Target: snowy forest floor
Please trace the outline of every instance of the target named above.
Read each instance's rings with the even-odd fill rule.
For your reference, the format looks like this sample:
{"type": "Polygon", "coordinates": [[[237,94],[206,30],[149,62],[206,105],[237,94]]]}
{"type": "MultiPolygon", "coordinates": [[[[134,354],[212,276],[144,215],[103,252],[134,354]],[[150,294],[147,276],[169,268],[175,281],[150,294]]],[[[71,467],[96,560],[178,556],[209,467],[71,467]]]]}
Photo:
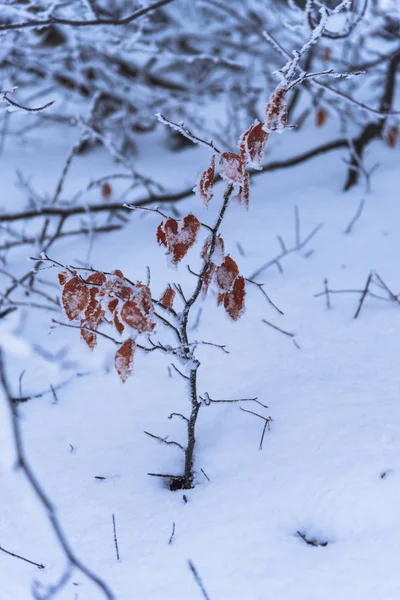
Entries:
{"type": "MultiPolygon", "coordinates": [[[[372,179],[372,191],[367,195],[362,185],[347,194],[341,191],[345,168],[340,151],[287,170],[257,176],[253,181],[249,213],[233,203],[222,230],[229,251],[246,277],[281,252],[277,234],[290,246],[296,242],[294,211],[297,206],[303,238],[320,223],[324,225],[304,248],[282,259],[283,274],[274,265],[257,278],[285,316],[278,315],[256,288],[248,287],[245,316],[237,323],[230,323],[211,296],[207,300],[194,338],[227,345],[228,355],[213,347],[202,349],[198,392],[217,398],[258,397],[269,409],[258,408],[273,420],[259,451],[263,421],[240,410],[236,403],[202,407],[197,428],[196,467],[198,481],[194,490],[172,492],[148,473],[179,473],[182,469],[181,449],[157,443],[143,431],[185,443],[183,422],[167,419],[171,412],[189,412],[188,398],[180,377],[168,371],[169,362],[161,355],[136,356],[133,376],[123,386],[111,367],[114,348],[104,339],[92,354],[80,341],[78,332],[60,327],[51,330],[52,313],[21,309],[0,323],[0,342],[6,353],[9,378],[16,392],[21,371],[23,392],[42,391],[81,372],[57,393],[57,403],[51,393],[20,406],[26,448],[32,467],[57,508],[62,524],[77,555],[107,581],[119,600],[201,600],[201,592],[187,563],[193,560],[211,600],[321,600],[395,600],[400,597],[400,416],[399,403],[400,305],[367,297],[358,318],[354,319],[361,295],[354,293],[330,295],[330,310],[324,296],[316,298],[327,278],[330,289],[363,289],[370,271],[375,271],[396,294],[399,290],[400,221],[398,153],[375,142],[367,159],[381,164],[372,179]],[[366,206],[349,235],[344,232],[364,197],[366,206]],[[115,514],[120,560],[116,560],[111,515],[115,514]],[[309,546],[297,532],[328,545],[309,546]],[[293,339],[264,323],[264,319],[295,335],[293,339]],[[48,360],[43,351],[59,356],[63,358],[48,360]]],[[[14,458],[6,404],[0,396],[0,546],[46,566],[42,570],[0,552],[0,600],[29,600],[32,578],[49,585],[61,574],[64,560],[40,506],[20,474],[13,469],[14,458]]],[[[156,295],[173,279],[190,290],[194,281],[183,263],[178,272],[168,270],[163,252],[154,242],[159,215],[134,213],[124,230],[96,238],[88,262],[99,270],[120,269],[131,279],[145,280],[148,265],[156,295]]],[[[15,170],[22,167],[38,189],[53,189],[73,139],[51,136],[35,148],[9,147],[1,159],[2,185],[0,204],[8,212],[23,206],[24,198],[15,186],[15,170]]],[[[165,156],[156,136],[141,153],[136,167],[157,175],[174,190],[192,184],[209,159],[203,148],[165,156]]],[[[112,170],[107,157],[98,151],[75,161],[65,195],[85,186],[91,173],[97,176],[112,170]]],[[[87,260],[87,241],[62,239],[49,255],[67,264],[87,260]]],[[[96,600],[103,596],[78,572],[59,596],[59,600],[96,600]]],[[[195,196],[176,205],[183,215],[192,210],[212,223],[220,202],[217,193],[207,213],[195,196]]],[[[8,266],[16,274],[26,272],[33,249],[14,251],[8,266]]],[[[294,153],[305,139],[288,131],[281,142],[287,155],[294,153]]],[[[194,264],[200,245],[183,262],[194,264]]]]}

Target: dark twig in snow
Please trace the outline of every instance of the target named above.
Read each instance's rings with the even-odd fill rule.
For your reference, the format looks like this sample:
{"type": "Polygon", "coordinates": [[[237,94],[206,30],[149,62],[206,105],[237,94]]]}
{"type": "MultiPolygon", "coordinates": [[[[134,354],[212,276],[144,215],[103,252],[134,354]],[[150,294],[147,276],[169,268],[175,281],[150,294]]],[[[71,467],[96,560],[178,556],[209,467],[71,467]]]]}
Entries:
{"type": "Polygon", "coordinates": [[[272,417],[265,417],[255,412],[244,408],[240,406],[240,409],[243,411],[258,417],[265,421],[265,422],[262,433],[259,446],[259,450],[262,450],[263,446],[263,442],[266,430],[271,428],[270,427],[270,423],[273,421],[272,417]]]}
{"type": "Polygon", "coordinates": [[[321,297],[323,296],[328,297],[332,294],[355,294],[360,295],[360,299],[358,307],[354,316],[355,320],[359,315],[366,298],[368,296],[375,299],[387,302],[395,302],[396,304],[400,304],[399,294],[395,294],[386,284],[376,271],[371,271],[368,277],[364,288],[360,289],[343,289],[335,290],[329,289],[327,280],[324,281],[324,291],[314,295],[314,297],[321,297]],[[373,284],[385,292],[386,292],[387,296],[380,295],[371,291],[371,287],[373,284]]]}
{"type": "Polygon", "coordinates": [[[331,305],[329,293],[328,280],[326,277],[324,280],[324,286],[326,298],[326,303],[327,309],[331,309],[331,305]]]}
{"type": "Polygon", "coordinates": [[[43,569],[46,567],[42,563],[38,563],[28,559],[24,557],[5,549],[4,548],[0,546],[0,551],[1,551],[11,556],[19,559],[35,566],[39,568],[39,569],[43,569]]]}
{"type": "Polygon", "coordinates": [[[295,336],[295,334],[282,329],[282,328],[279,327],[270,322],[265,319],[262,319],[262,322],[274,329],[289,337],[294,338],[295,336]]]}
{"type": "Polygon", "coordinates": [[[174,412],[169,415],[168,419],[172,419],[175,416],[179,417],[185,421],[188,422],[189,420],[187,417],[180,413],[179,413],[174,412]]]}
{"type": "Polygon", "coordinates": [[[357,319],[361,311],[363,304],[368,293],[373,273],[371,271],[367,279],[366,284],[361,296],[358,308],[354,316],[354,319],[357,319]]]}
{"type": "Polygon", "coordinates": [[[244,279],[249,283],[254,285],[258,287],[258,288],[271,306],[281,315],[284,315],[283,311],[278,308],[277,306],[270,298],[263,288],[264,284],[256,282],[251,279],[247,278],[244,279]]]}
{"type": "Polygon", "coordinates": [[[193,575],[194,579],[200,590],[205,600],[211,600],[205,588],[202,580],[195,566],[191,560],[189,560],[188,563],[190,569],[193,575]]]}
{"type": "Polygon", "coordinates": [[[162,443],[169,445],[173,445],[178,447],[182,450],[185,451],[184,447],[179,443],[174,441],[170,441],[166,438],[163,438],[159,436],[152,434],[146,431],[143,432],[150,437],[159,441],[162,443]]]}
{"type": "Polygon", "coordinates": [[[175,532],[175,522],[173,522],[172,528],[172,532],[169,539],[168,544],[169,545],[171,545],[174,538],[175,532]]]}
{"type": "Polygon", "coordinates": [[[206,391],[203,396],[205,397],[199,396],[199,397],[206,406],[210,405],[212,403],[231,403],[250,402],[254,402],[258,404],[264,408],[268,408],[268,406],[260,402],[257,397],[253,398],[226,399],[212,399],[206,391]]]}
{"type": "Polygon", "coordinates": [[[383,280],[375,270],[374,272],[374,276],[376,280],[375,283],[377,285],[383,289],[387,292],[391,300],[395,302],[400,303],[399,296],[398,294],[394,294],[392,291],[383,280]]]}
{"type": "Polygon", "coordinates": [[[116,526],[115,515],[113,512],[112,516],[113,528],[114,541],[116,553],[117,561],[120,561],[120,557],[119,550],[117,535],[116,530],[116,526]]]}
{"type": "Polygon", "coordinates": [[[204,476],[209,482],[210,480],[210,479],[203,469],[202,468],[200,469],[204,476]]]}
{"type": "Polygon", "coordinates": [[[320,541],[313,538],[309,538],[306,533],[301,531],[297,531],[297,535],[308,545],[315,547],[325,547],[328,545],[328,541],[320,541]]]}

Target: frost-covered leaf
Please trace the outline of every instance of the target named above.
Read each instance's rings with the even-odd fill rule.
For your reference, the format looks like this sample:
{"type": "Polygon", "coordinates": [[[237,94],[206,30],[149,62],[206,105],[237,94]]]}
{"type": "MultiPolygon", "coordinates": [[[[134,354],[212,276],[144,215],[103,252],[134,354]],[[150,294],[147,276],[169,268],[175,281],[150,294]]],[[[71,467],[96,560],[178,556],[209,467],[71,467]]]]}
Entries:
{"type": "Polygon", "coordinates": [[[235,280],[231,291],[226,293],[225,293],[223,301],[224,303],[224,307],[227,313],[234,321],[238,320],[243,313],[244,312],[245,304],[244,305],[246,291],[245,288],[245,281],[242,276],[238,276],[235,280]]]}
{"type": "Polygon", "coordinates": [[[210,286],[212,282],[217,266],[212,262],[211,262],[204,276],[202,286],[202,293],[203,297],[206,297],[210,286]]]}
{"type": "Polygon", "coordinates": [[[209,203],[213,197],[213,188],[215,176],[215,154],[212,157],[210,166],[205,170],[202,173],[195,188],[194,187],[194,192],[201,198],[206,207],[208,207],[209,203]]]}
{"type": "Polygon", "coordinates": [[[174,289],[169,285],[168,286],[163,295],[160,301],[161,304],[166,308],[172,308],[174,300],[176,293],[174,289]]]}
{"type": "Polygon", "coordinates": [[[123,384],[132,373],[133,361],[136,345],[135,341],[131,338],[129,338],[123,342],[123,343],[116,353],[114,359],[114,364],[117,372],[123,384]]]}
{"type": "Polygon", "coordinates": [[[244,173],[244,162],[243,158],[239,155],[232,152],[225,152],[220,155],[220,174],[222,178],[231,182],[241,184],[243,179],[244,173]]]}
{"type": "Polygon", "coordinates": [[[222,264],[218,268],[216,272],[216,282],[220,291],[221,292],[225,292],[230,290],[239,274],[239,269],[235,261],[228,255],[225,258],[222,264]]]}
{"type": "Polygon", "coordinates": [[[83,312],[89,303],[90,295],[88,286],[77,275],[66,282],[63,288],[61,298],[63,307],[65,311],[66,315],[69,320],[74,320],[83,312]]]}
{"type": "Polygon", "coordinates": [[[114,325],[119,334],[122,334],[125,328],[123,324],[119,319],[118,315],[115,311],[114,318],[114,325]]]}
{"type": "MultiPolygon", "coordinates": [[[[90,299],[84,313],[84,317],[81,321],[81,325],[89,327],[93,330],[97,330],[104,316],[104,312],[97,298],[98,289],[93,287],[90,290],[90,299]]],[[[94,331],[89,331],[81,328],[81,336],[92,351],[97,343],[97,337],[94,331]]]]}
{"type": "Polygon", "coordinates": [[[275,127],[280,133],[284,130],[287,124],[287,116],[286,93],[285,86],[279,85],[275,90],[266,106],[265,122],[263,128],[268,134],[275,127]]]}
{"type": "Polygon", "coordinates": [[[242,186],[240,188],[239,193],[237,197],[238,200],[241,205],[245,206],[247,210],[249,205],[250,189],[250,177],[247,171],[244,175],[243,182],[242,186]]]}
{"type": "MultiPolygon", "coordinates": [[[[224,242],[222,237],[218,234],[215,244],[212,260],[213,263],[218,266],[223,262],[225,254],[224,247],[224,242]]],[[[201,257],[204,261],[206,259],[211,247],[212,239],[212,234],[206,238],[203,248],[201,252],[201,257]]]]}
{"type": "Polygon", "coordinates": [[[165,221],[161,222],[157,230],[157,240],[159,244],[165,246],[169,255],[173,265],[177,265],[186,254],[189,249],[195,242],[201,224],[195,215],[189,214],[181,221],[170,218],[165,221]]]}
{"type": "Polygon", "coordinates": [[[100,286],[101,285],[105,283],[107,278],[105,274],[101,272],[96,272],[89,275],[86,280],[87,283],[92,283],[100,286]]]}
{"type": "Polygon", "coordinates": [[[256,169],[260,170],[262,167],[262,160],[265,146],[269,136],[268,132],[264,131],[262,123],[256,120],[251,127],[244,132],[240,138],[239,145],[240,153],[244,162],[256,169]]]}
{"type": "Polygon", "coordinates": [[[64,271],[58,273],[59,284],[63,287],[68,280],[69,278],[69,276],[68,272],[64,271]]]}
{"type": "Polygon", "coordinates": [[[148,332],[148,333],[152,332],[156,324],[153,319],[154,311],[154,306],[151,297],[150,289],[146,286],[142,284],[138,284],[135,287],[133,298],[123,304],[120,314],[121,320],[127,325],[139,333],[148,332]]]}
{"type": "Polygon", "coordinates": [[[85,325],[85,321],[83,319],[81,322],[82,327],[80,331],[81,331],[81,336],[82,338],[91,350],[93,350],[96,345],[97,341],[97,337],[95,333],[86,329],[82,328],[87,325],[85,325]]]}

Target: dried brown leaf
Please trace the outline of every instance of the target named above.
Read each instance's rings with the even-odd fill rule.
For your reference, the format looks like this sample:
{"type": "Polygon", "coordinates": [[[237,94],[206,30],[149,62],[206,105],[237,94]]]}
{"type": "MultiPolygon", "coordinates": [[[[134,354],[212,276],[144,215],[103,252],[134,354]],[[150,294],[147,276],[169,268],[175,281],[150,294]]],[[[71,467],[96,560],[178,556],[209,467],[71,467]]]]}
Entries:
{"type": "Polygon", "coordinates": [[[90,295],[88,286],[77,275],[66,282],[63,288],[61,298],[63,307],[65,311],[66,315],[69,320],[74,320],[84,311],[88,304],[90,299],[90,295]]]}
{"type": "Polygon", "coordinates": [[[131,338],[129,338],[123,342],[123,343],[116,353],[114,359],[114,364],[117,372],[123,384],[132,373],[133,361],[136,345],[135,341],[131,338]]]}

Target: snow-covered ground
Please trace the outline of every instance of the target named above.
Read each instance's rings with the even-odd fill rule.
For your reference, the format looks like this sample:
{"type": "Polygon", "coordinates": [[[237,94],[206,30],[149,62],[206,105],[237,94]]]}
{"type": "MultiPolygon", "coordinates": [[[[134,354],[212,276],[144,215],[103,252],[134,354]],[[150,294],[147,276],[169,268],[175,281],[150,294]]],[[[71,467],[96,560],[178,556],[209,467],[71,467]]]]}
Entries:
{"type": "MultiPolygon", "coordinates": [[[[170,413],[190,410],[183,381],[168,370],[168,361],[161,355],[136,356],[133,376],[122,386],[111,366],[114,347],[102,339],[93,354],[81,344],[77,330],[51,329],[53,313],[21,309],[0,322],[0,343],[6,351],[8,372],[16,395],[21,370],[23,394],[44,390],[81,372],[57,393],[57,403],[51,393],[19,406],[29,462],[55,505],[69,540],[77,555],[108,582],[118,600],[196,600],[203,596],[187,563],[193,561],[211,600],[367,600],[397,600],[400,596],[400,515],[399,304],[367,297],[358,318],[354,319],[360,294],[330,295],[331,310],[323,297],[315,298],[327,277],[330,289],[363,289],[369,273],[374,269],[396,294],[399,289],[400,222],[398,152],[376,142],[370,149],[367,161],[380,163],[368,195],[361,186],[344,195],[341,190],[345,168],[340,151],[287,170],[259,175],[253,181],[249,213],[233,203],[221,230],[229,251],[247,277],[280,252],[277,234],[290,246],[295,242],[294,210],[297,205],[303,238],[321,222],[324,226],[303,249],[282,259],[283,274],[274,265],[257,278],[285,316],[277,314],[255,287],[248,287],[246,313],[240,321],[232,324],[209,296],[194,338],[227,345],[228,355],[213,347],[202,349],[198,391],[214,398],[256,397],[270,408],[242,405],[274,419],[259,451],[263,420],[240,410],[238,403],[202,407],[197,428],[196,470],[199,476],[194,490],[172,492],[148,473],[181,473],[182,452],[143,435],[146,431],[185,443],[183,422],[167,419],[170,413]],[[343,233],[363,197],[366,204],[350,235],[343,233]],[[111,515],[115,515],[120,561],[116,559],[111,515]],[[295,335],[294,339],[267,326],[262,318],[295,335]],[[56,354],[65,347],[65,356],[49,360],[43,357],[43,350],[56,354]],[[328,544],[317,547],[309,545],[296,533],[328,544]]],[[[14,458],[6,405],[0,398],[0,547],[46,565],[42,571],[0,551],[0,600],[29,600],[33,578],[46,585],[56,582],[65,562],[40,506],[22,476],[13,469],[14,458]]],[[[154,242],[159,215],[135,213],[123,231],[97,238],[89,260],[96,269],[121,269],[129,278],[144,280],[149,265],[155,294],[161,293],[169,281],[179,279],[187,290],[194,284],[183,263],[178,272],[168,270],[162,250],[154,242]]],[[[38,189],[52,191],[73,140],[52,136],[34,150],[9,147],[0,162],[3,180],[0,203],[8,213],[22,206],[24,198],[14,186],[16,167],[22,165],[38,189]]],[[[160,178],[176,190],[192,184],[209,159],[204,148],[165,157],[156,137],[137,160],[137,169],[154,169],[154,153],[160,178]]],[[[99,176],[114,169],[100,151],[77,160],[66,188],[73,192],[86,184],[89,172],[99,176]]],[[[65,600],[95,600],[103,596],[78,572],[58,598],[65,600]]],[[[86,259],[87,242],[65,239],[49,252],[54,259],[72,263],[86,259]]],[[[177,205],[182,214],[192,211],[213,223],[219,201],[218,193],[207,213],[195,196],[177,205]]],[[[30,268],[26,258],[35,251],[27,248],[13,252],[11,266],[15,274],[30,268]]],[[[284,135],[285,156],[295,154],[300,134],[284,135]]],[[[191,249],[185,262],[195,263],[196,249],[191,249]]],[[[7,282],[0,276],[2,290],[7,282]]]]}

